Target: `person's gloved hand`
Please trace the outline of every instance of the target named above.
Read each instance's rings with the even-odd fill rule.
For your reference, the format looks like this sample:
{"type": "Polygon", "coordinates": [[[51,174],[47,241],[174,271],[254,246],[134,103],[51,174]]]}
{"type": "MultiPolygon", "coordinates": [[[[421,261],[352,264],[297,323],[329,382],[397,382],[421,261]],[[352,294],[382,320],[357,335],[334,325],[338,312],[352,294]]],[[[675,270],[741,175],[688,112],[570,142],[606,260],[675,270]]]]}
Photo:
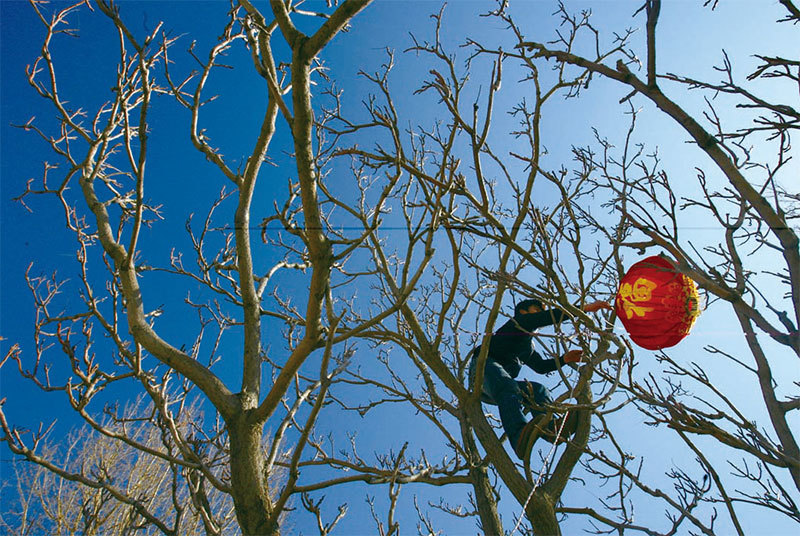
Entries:
{"type": "Polygon", "coordinates": [[[598,311],[602,309],[613,310],[613,307],[608,302],[604,301],[598,301],[584,305],[583,310],[588,313],[592,313],[598,311]]]}
{"type": "Polygon", "coordinates": [[[571,350],[567,352],[562,356],[562,363],[576,363],[582,360],[583,350],[571,350]]]}

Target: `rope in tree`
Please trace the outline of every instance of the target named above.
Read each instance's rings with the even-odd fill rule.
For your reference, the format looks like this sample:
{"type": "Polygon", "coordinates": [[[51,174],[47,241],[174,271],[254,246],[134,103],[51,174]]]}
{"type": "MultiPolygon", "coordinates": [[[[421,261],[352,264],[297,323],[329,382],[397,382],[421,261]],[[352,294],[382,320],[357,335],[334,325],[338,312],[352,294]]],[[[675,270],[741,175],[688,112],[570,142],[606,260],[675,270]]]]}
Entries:
{"type": "MultiPolygon", "coordinates": [[[[546,467],[548,466],[554,454],[557,447],[570,412],[565,411],[554,440],[550,450],[544,460],[531,490],[522,507],[522,512],[518,518],[516,523],[509,536],[513,536],[519,528],[528,505],[533,495],[538,488],[543,478],[546,467]]],[[[527,456],[525,461],[526,477],[529,474],[530,456],[527,456]]],[[[574,396],[575,385],[571,385],[569,399],[574,396]]]]}
{"type": "Polygon", "coordinates": [[[515,526],[510,533],[510,536],[514,535],[520,526],[525,512],[530,500],[540,484],[544,474],[545,469],[549,463],[556,449],[569,413],[567,410],[564,415],[556,435],[556,438],[548,454],[543,463],[532,489],[522,507],[522,514],[519,516],[515,526]]]}

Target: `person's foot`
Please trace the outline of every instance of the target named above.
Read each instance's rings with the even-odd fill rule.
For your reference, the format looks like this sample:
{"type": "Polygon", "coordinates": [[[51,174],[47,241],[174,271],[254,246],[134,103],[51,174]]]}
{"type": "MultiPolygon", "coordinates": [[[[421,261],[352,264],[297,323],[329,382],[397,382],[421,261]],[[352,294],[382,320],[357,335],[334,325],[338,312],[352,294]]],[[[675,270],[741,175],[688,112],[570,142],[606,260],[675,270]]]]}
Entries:
{"type": "Polygon", "coordinates": [[[577,412],[572,411],[567,414],[565,422],[560,434],[558,433],[563,417],[559,415],[554,416],[548,424],[540,434],[542,438],[550,443],[556,443],[557,439],[559,444],[565,442],[576,432],[577,426],[577,412]]]}
{"type": "Polygon", "coordinates": [[[526,424],[521,431],[519,436],[516,442],[513,446],[515,452],[519,458],[524,460],[538,437],[543,436],[552,423],[552,418],[548,421],[548,415],[541,415],[526,424]]]}

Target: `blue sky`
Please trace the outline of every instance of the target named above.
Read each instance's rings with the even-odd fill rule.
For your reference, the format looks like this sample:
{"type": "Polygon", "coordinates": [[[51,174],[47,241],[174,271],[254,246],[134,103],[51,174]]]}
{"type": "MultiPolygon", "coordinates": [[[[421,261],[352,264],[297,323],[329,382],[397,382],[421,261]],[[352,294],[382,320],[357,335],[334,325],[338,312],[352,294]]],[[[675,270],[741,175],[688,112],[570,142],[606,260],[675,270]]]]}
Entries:
{"type": "MultiPolygon", "coordinates": [[[[27,2],[0,1],[0,54],[0,261],[3,267],[0,282],[0,330],[3,355],[10,344],[20,342],[24,352],[31,352],[33,306],[23,275],[31,262],[33,275],[58,270],[61,276],[75,279],[71,262],[77,244],[53,204],[34,199],[29,204],[32,213],[11,199],[21,193],[28,178],[41,177],[44,146],[34,135],[9,126],[24,123],[33,116],[43,125],[53,122],[53,114],[33,93],[24,76],[24,68],[34,60],[41,44],[41,27],[27,2]]],[[[749,58],[755,39],[759,54],[785,54],[797,41],[790,27],[775,28],[773,21],[782,15],[778,2],[723,1],[715,12],[700,7],[700,1],[665,1],[659,26],[660,71],[714,77],[709,66],[720,63],[722,47],[737,60],[737,72],[744,78],[756,60],[749,58]]],[[[402,115],[424,125],[433,112],[430,97],[412,96],[429,67],[415,55],[401,52],[410,45],[409,31],[426,38],[431,32],[430,14],[439,10],[439,2],[380,0],[357,17],[351,32],[338,36],[322,54],[351,111],[358,114],[359,98],[368,87],[357,71],[377,71],[388,47],[396,50],[397,67],[391,76],[402,115]]],[[[188,245],[183,225],[191,212],[199,225],[208,204],[225,183],[191,146],[185,131],[186,112],[165,98],[154,102],[153,136],[151,141],[149,194],[154,198],[187,199],[164,207],[165,222],[148,234],[146,256],[164,262],[171,249],[188,245]]],[[[63,74],[61,87],[71,100],[89,108],[104,100],[113,83],[116,43],[101,14],[82,12],[75,18],[81,40],[62,39],[55,48],[63,74]],[[82,90],[88,86],[100,88],[92,95],[82,90]]],[[[259,129],[265,88],[240,51],[231,59],[244,68],[221,72],[212,82],[223,98],[206,108],[202,119],[215,143],[231,158],[250,152],[249,138],[259,129]]],[[[546,163],[554,168],[570,160],[569,147],[592,142],[592,125],[611,139],[619,139],[627,127],[617,101],[625,95],[622,89],[596,80],[585,98],[557,102],[545,125],[550,155],[546,163]]],[[[227,2],[124,2],[122,11],[133,30],[149,31],[162,18],[170,35],[182,36],[175,50],[182,53],[194,38],[202,57],[219,34],[227,2]]],[[[701,352],[705,345],[727,343],[742,336],[724,310],[711,308],[700,318],[692,335],[673,352],[702,362],[710,373],[729,383],[730,396],[748,407],[754,418],[763,418],[763,411],[745,385],[728,376],[727,365],[701,352]]],[[[686,135],[641,103],[644,121],[638,136],[668,158],[668,172],[693,192],[695,167],[709,163],[685,144],[686,135]]],[[[9,399],[4,408],[14,422],[30,424],[55,418],[62,433],[74,424],[70,412],[57,403],[58,395],[42,395],[21,381],[8,363],[0,376],[0,396],[9,399]]],[[[444,36],[455,52],[465,33],[493,39],[501,25],[476,15],[486,10],[485,2],[452,2],[446,10],[444,36]]],[[[591,7],[600,29],[640,25],[630,16],[639,2],[597,1],[569,5],[591,7]]],[[[532,38],[543,42],[552,37],[554,2],[532,1],[521,3],[519,14],[532,38]]],[[[384,488],[349,488],[351,512],[340,526],[343,534],[359,532],[368,518],[364,494],[386,497],[384,488]]],[[[386,414],[364,421],[361,437],[366,436],[368,448],[400,445],[397,434],[388,434],[386,414]]],[[[171,298],[183,299],[186,288],[171,288],[167,278],[150,274],[142,279],[155,307],[171,298]]],[[[158,326],[168,333],[178,333],[189,308],[175,307],[160,318],[158,326]]],[[[637,451],[658,450],[665,434],[657,430],[633,438],[637,451]]],[[[270,184],[283,185],[292,174],[286,158],[276,157],[277,169],[269,171],[270,184]]],[[[507,74],[504,84],[503,103],[513,104],[526,90],[507,74]]],[[[566,500],[573,504],[601,495],[599,491],[576,485],[568,490],[566,500]]],[[[277,283],[288,296],[303,290],[306,281],[285,275],[277,283]]],[[[413,512],[409,497],[416,492],[429,499],[437,493],[410,487],[403,491],[405,515],[413,512]]],[[[520,509],[506,496],[500,503],[505,520],[520,509]]],[[[499,141],[511,127],[498,113],[494,132],[499,141]]],[[[691,94],[680,101],[697,113],[704,103],[691,94]]],[[[747,520],[752,534],[764,529],[756,510],[747,520]]],[[[280,123],[276,146],[289,149],[285,125],[280,123]]],[[[259,193],[257,209],[272,204],[268,187],[259,193]]],[[[299,530],[311,531],[310,518],[292,520],[299,530]]],[[[259,263],[273,261],[273,253],[266,249],[257,252],[259,263]]],[[[637,354],[646,368],[652,353],[641,351],[637,354]]],[[[240,381],[233,366],[227,379],[234,386],[240,381]]],[[[402,426],[414,427],[418,421],[404,414],[402,426]]],[[[470,524],[441,527],[475,532],[470,524]]],[[[267,342],[278,350],[284,342],[278,337],[267,342]]],[[[645,504],[643,516],[660,516],[660,509],[648,511],[645,504]]],[[[701,242],[703,225],[691,235],[701,242]]],[[[65,307],[76,296],[64,293],[65,307]]],[[[782,530],[779,517],[770,530],[782,530]]],[[[639,260],[629,252],[625,259],[639,260]]],[[[403,529],[412,532],[412,522],[403,529]]]]}

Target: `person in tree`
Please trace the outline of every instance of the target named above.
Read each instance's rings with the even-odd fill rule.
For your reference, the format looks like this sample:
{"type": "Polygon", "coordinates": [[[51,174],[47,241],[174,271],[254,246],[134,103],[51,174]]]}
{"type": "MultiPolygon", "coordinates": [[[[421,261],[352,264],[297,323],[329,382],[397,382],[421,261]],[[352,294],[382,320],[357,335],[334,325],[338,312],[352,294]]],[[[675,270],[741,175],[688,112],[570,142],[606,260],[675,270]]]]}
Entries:
{"type": "MultiPolygon", "coordinates": [[[[526,299],[516,304],[513,317],[497,330],[491,338],[484,371],[481,400],[486,403],[498,406],[503,427],[515,452],[520,458],[524,458],[529,441],[534,433],[550,442],[556,442],[558,427],[556,417],[547,418],[547,413],[531,407],[531,421],[526,421],[523,412],[523,400],[527,398],[532,400],[539,407],[554,403],[551,394],[545,386],[537,382],[516,380],[524,363],[541,375],[555,371],[561,364],[579,362],[582,357],[582,350],[570,350],[558,359],[545,359],[532,348],[532,332],[539,328],[561,323],[567,316],[565,312],[557,308],[544,310],[541,302],[534,299],[526,299]]],[[[575,432],[577,421],[572,412],[563,427],[560,437],[567,438],[575,432]]],[[[605,309],[612,309],[611,305],[603,300],[584,305],[583,311],[590,313],[605,309]]],[[[476,361],[481,349],[480,345],[474,349],[470,371],[471,384],[474,378],[476,361]]]]}

